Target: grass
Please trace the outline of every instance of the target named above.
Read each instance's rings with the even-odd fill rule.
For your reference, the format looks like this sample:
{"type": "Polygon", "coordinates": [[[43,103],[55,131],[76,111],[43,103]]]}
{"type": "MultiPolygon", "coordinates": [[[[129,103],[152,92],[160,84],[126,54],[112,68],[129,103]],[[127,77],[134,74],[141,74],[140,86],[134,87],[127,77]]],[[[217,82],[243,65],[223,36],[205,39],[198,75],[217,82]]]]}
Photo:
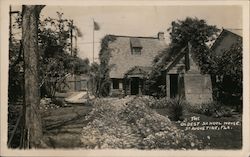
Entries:
{"type": "MultiPolygon", "coordinates": [[[[199,139],[203,140],[203,141],[205,145],[209,145],[209,149],[241,149],[242,147],[242,125],[238,125],[240,126],[233,126],[232,129],[228,130],[203,130],[205,131],[197,130],[186,130],[186,132],[189,132],[195,134],[199,139]]],[[[185,119],[189,119],[189,121],[192,116],[200,117],[200,122],[234,122],[238,121],[242,122],[241,119],[241,115],[230,117],[226,117],[216,118],[195,113],[185,113],[183,118],[185,119]]],[[[166,115],[167,110],[168,109],[165,108],[161,109],[155,109],[159,114],[167,116],[166,115]]],[[[179,122],[175,122],[176,126],[181,130],[185,130],[186,127],[182,126],[181,127],[179,122]]]]}

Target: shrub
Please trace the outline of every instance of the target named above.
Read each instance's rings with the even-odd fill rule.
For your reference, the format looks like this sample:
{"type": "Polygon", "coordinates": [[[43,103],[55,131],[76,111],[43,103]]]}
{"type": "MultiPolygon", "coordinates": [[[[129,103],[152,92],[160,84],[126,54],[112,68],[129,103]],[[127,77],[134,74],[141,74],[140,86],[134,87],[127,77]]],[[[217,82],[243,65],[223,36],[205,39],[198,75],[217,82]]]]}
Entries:
{"type": "Polygon", "coordinates": [[[195,104],[189,104],[191,105],[187,106],[187,110],[189,110],[191,112],[205,115],[210,116],[214,113],[213,112],[219,109],[219,107],[218,103],[214,102],[205,102],[207,103],[195,104]]]}
{"type": "Polygon", "coordinates": [[[150,107],[153,108],[157,109],[164,108],[168,107],[170,99],[164,98],[160,98],[162,99],[157,99],[153,105],[150,107]]]}
{"type": "Polygon", "coordinates": [[[223,106],[221,103],[214,101],[210,101],[212,102],[208,102],[199,104],[191,105],[187,105],[187,110],[189,110],[191,112],[201,114],[208,116],[219,117],[228,117],[232,116],[231,109],[228,107],[223,106]]]}
{"type": "Polygon", "coordinates": [[[148,103],[151,105],[147,105],[150,107],[154,109],[166,109],[167,114],[170,119],[175,121],[180,120],[182,120],[182,117],[184,112],[184,108],[187,104],[187,102],[183,99],[181,98],[169,99],[165,97],[166,98],[157,99],[153,99],[155,100],[151,102],[153,103],[148,103]]]}
{"type": "Polygon", "coordinates": [[[186,103],[183,99],[179,98],[174,98],[176,99],[172,99],[167,103],[169,103],[168,106],[170,111],[169,112],[170,119],[177,121],[178,120],[183,120],[183,117],[184,107],[186,104],[186,103]]]}
{"type": "Polygon", "coordinates": [[[52,98],[52,103],[56,105],[61,107],[65,106],[65,103],[63,99],[54,98],[53,100],[52,98]]]}

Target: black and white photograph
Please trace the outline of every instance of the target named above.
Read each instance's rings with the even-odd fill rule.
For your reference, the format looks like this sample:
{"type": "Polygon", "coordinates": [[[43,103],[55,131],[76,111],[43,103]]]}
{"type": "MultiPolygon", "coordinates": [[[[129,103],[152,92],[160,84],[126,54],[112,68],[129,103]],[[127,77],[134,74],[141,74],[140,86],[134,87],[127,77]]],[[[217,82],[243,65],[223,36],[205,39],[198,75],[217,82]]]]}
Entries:
{"type": "Polygon", "coordinates": [[[125,1],[120,4],[101,1],[94,3],[74,1],[54,1],[57,3],[39,3],[23,1],[8,1],[2,0],[1,13],[1,136],[1,144],[5,149],[1,149],[1,156],[8,156],[8,152],[36,150],[41,151],[57,152],[64,151],[118,151],[110,156],[120,156],[119,151],[123,151],[125,156],[126,151],[145,152],[158,152],[160,156],[167,156],[168,151],[182,152],[185,157],[185,152],[196,151],[201,152],[200,156],[207,155],[205,151],[221,151],[220,156],[231,156],[227,151],[241,152],[238,156],[250,155],[248,142],[249,134],[249,5],[249,1],[243,1],[223,3],[206,3],[196,2],[192,5],[180,2],[174,3],[146,1],[125,1]]]}

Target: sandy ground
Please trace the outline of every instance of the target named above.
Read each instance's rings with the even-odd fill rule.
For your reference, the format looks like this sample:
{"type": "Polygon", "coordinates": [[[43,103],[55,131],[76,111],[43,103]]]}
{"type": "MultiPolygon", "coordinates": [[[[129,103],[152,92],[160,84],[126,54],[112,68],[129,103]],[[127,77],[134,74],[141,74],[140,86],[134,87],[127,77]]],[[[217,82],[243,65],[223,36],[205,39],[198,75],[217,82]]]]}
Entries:
{"type": "MultiPolygon", "coordinates": [[[[49,147],[56,148],[73,148],[81,147],[80,137],[81,135],[82,128],[87,125],[88,121],[85,120],[85,116],[91,111],[92,107],[92,106],[85,105],[81,104],[76,104],[78,105],[71,105],[70,107],[66,107],[54,109],[43,111],[42,115],[44,132],[45,137],[48,142],[49,147]]],[[[119,110],[122,107],[129,101],[133,99],[135,97],[126,97],[121,99],[117,98],[102,98],[104,99],[111,102],[115,109],[119,110]]]]}

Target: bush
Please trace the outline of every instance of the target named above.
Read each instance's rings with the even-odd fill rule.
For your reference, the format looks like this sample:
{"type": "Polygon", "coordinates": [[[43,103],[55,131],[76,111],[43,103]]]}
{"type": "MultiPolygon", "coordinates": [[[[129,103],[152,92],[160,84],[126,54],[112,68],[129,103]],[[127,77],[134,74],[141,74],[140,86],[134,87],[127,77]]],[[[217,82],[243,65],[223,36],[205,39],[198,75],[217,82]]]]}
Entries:
{"type": "MultiPolygon", "coordinates": [[[[185,132],[180,130],[166,117],[159,114],[155,111],[148,107],[145,103],[141,98],[136,98],[125,104],[119,103],[113,103],[113,101],[106,100],[102,99],[96,99],[93,103],[93,109],[86,118],[89,122],[87,126],[83,128],[82,133],[81,139],[83,147],[88,148],[118,148],[127,149],[131,148],[144,149],[198,149],[202,148],[202,141],[198,140],[196,136],[185,132]]],[[[118,100],[124,100],[123,98],[118,100]]]]}
{"type": "Polygon", "coordinates": [[[176,121],[179,120],[183,120],[183,118],[184,106],[187,104],[183,99],[179,98],[174,98],[176,99],[172,99],[167,103],[169,103],[168,105],[170,112],[169,110],[170,118],[171,119],[176,121]]]}
{"type": "Polygon", "coordinates": [[[58,99],[55,98],[53,100],[52,98],[52,103],[56,105],[56,106],[60,106],[61,107],[65,106],[65,104],[64,100],[60,99],[56,98],[58,99]]]}
{"type": "MultiPolygon", "coordinates": [[[[172,120],[176,121],[178,120],[182,120],[182,117],[184,112],[184,108],[187,104],[187,102],[181,98],[169,99],[165,97],[166,98],[156,99],[148,99],[152,101],[150,101],[147,103],[146,103],[150,108],[157,109],[166,109],[168,117],[172,120]]],[[[143,99],[145,98],[140,98],[143,99]]]]}
{"type": "Polygon", "coordinates": [[[44,110],[55,109],[66,106],[65,102],[63,100],[59,99],[44,98],[43,97],[40,101],[39,109],[44,110]]]}
{"type": "Polygon", "coordinates": [[[187,106],[187,110],[189,110],[191,112],[201,114],[208,116],[219,117],[231,117],[232,115],[232,109],[231,111],[230,107],[226,107],[221,104],[221,103],[214,101],[210,102],[202,103],[201,104],[189,105],[187,106]]]}

